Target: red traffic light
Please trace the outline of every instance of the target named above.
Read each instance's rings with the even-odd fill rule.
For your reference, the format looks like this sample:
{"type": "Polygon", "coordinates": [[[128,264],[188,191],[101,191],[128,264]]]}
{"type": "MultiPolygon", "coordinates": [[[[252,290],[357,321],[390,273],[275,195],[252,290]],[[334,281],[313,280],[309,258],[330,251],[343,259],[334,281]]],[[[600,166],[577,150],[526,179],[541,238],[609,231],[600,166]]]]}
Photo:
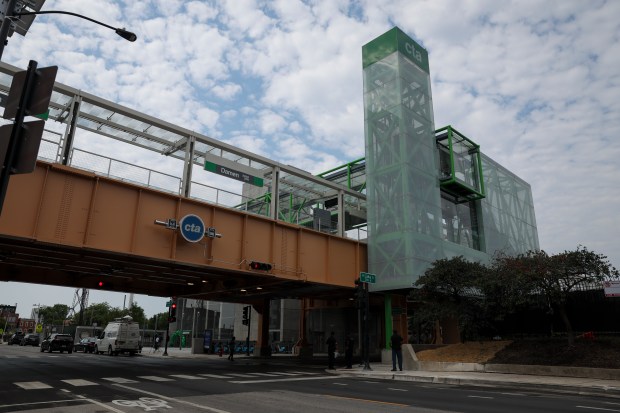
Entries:
{"type": "Polygon", "coordinates": [[[264,263],[253,261],[249,263],[249,265],[251,269],[255,270],[268,271],[272,269],[272,265],[268,263],[264,263]]]}
{"type": "Polygon", "coordinates": [[[104,282],[103,281],[99,281],[97,285],[99,287],[97,288],[102,288],[104,286],[104,282]]]}
{"type": "Polygon", "coordinates": [[[177,305],[175,302],[173,303],[172,303],[171,307],[173,308],[171,309],[176,309],[177,305]]]}

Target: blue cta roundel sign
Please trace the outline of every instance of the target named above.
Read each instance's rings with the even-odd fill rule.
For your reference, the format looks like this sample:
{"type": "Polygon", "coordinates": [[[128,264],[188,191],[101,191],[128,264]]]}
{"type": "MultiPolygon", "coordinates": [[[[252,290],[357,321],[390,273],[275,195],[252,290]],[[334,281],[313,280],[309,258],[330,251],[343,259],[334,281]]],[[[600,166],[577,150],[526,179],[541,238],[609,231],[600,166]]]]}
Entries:
{"type": "Polygon", "coordinates": [[[205,226],[201,218],[192,214],[190,214],[183,217],[180,221],[179,227],[181,234],[186,241],[191,242],[199,242],[203,238],[205,231],[205,226]]]}

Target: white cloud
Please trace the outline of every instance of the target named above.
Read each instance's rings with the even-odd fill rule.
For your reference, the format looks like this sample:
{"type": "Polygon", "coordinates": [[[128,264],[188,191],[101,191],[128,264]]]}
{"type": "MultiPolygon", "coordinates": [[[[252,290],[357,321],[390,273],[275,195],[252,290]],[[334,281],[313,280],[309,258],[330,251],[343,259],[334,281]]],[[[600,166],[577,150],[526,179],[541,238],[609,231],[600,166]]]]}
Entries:
{"type": "MultiPolygon", "coordinates": [[[[364,155],[361,46],[396,25],[429,50],[435,120],[438,127],[450,124],[481,145],[482,151],[532,184],[541,247],[553,253],[583,245],[607,255],[620,268],[620,221],[615,210],[620,201],[620,192],[616,191],[620,174],[620,71],[620,2],[567,0],[545,3],[544,8],[539,1],[449,0],[414,2],[407,0],[352,1],[344,0],[190,1],[46,0],[45,9],[68,10],[136,31],[138,41],[129,43],[107,29],[71,16],[38,16],[26,37],[14,35],[4,50],[3,60],[24,69],[31,58],[42,66],[59,65],[58,81],[198,132],[213,136],[239,147],[312,172],[322,172],[364,155]]],[[[204,174],[205,182],[220,182],[215,177],[204,174]]],[[[166,170],[175,170],[176,164],[165,165],[166,170]]],[[[106,147],[93,143],[97,151],[106,147]]]]}

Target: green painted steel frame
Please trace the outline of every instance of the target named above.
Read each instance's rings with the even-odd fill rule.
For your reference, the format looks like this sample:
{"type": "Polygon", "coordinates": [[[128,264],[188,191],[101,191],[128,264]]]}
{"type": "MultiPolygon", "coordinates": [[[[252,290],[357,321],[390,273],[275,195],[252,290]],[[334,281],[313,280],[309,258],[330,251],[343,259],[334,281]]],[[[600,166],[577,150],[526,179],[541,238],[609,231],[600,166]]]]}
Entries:
{"type": "MultiPolygon", "coordinates": [[[[454,194],[449,190],[450,186],[457,186],[462,189],[470,191],[474,195],[465,197],[461,202],[477,200],[485,198],[485,193],[480,146],[468,138],[450,125],[449,125],[436,130],[435,133],[437,135],[447,130],[447,135],[450,160],[450,178],[440,180],[440,187],[460,199],[460,195],[454,194]],[[480,186],[480,191],[467,185],[456,178],[453,143],[454,139],[454,134],[458,135],[463,140],[469,143],[475,150],[478,178],[477,180],[480,186]]],[[[440,142],[438,138],[436,142],[440,142]]]]}

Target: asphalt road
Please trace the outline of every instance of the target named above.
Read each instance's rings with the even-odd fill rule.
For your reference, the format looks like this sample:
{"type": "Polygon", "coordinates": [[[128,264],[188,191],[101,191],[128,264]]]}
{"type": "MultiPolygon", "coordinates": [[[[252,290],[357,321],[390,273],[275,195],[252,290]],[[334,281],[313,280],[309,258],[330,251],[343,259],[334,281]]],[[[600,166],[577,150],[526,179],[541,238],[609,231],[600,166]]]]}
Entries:
{"type": "Polygon", "coordinates": [[[620,412],[620,400],[566,395],[501,388],[478,388],[340,377],[326,373],[323,365],[300,365],[294,359],[282,360],[239,359],[231,363],[224,358],[190,359],[158,357],[97,355],[78,353],[40,353],[38,348],[0,345],[0,412],[81,412],[204,412],[227,413],[331,412],[354,413],[379,412],[503,412],[620,412]]]}

